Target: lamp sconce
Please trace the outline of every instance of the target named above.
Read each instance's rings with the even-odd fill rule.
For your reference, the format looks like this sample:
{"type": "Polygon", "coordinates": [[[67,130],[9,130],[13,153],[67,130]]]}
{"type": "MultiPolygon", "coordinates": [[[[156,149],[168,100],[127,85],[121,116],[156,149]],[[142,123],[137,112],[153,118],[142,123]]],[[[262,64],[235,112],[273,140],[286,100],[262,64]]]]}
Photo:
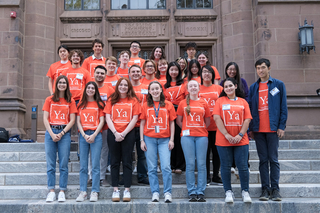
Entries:
{"type": "Polygon", "coordinates": [[[314,26],[313,25],[313,21],[311,21],[311,25],[309,25],[307,24],[307,20],[305,19],[303,27],[302,25],[301,27],[299,23],[299,28],[300,32],[298,34],[300,42],[299,47],[300,45],[300,53],[303,53],[305,50],[309,55],[310,50],[312,50],[312,48],[315,52],[314,38],[313,33],[314,26]]]}

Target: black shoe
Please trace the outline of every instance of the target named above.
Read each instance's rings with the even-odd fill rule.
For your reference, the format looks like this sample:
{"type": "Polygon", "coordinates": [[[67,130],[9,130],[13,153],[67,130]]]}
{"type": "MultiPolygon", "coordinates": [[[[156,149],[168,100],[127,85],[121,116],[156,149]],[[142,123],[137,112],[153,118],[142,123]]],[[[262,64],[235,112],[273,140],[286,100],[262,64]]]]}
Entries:
{"type": "Polygon", "coordinates": [[[277,189],[273,189],[272,191],[271,198],[273,201],[282,201],[282,198],[278,190],[277,189]]]}
{"type": "Polygon", "coordinates": [[[138,185],[149,185],[149,181],[148,178],[144,178],[144,179],[138,181],[138,185]]]}
{"type": "Polygon", "coordinates": [[[223,185],[222,178],[221,180],[220,176],[214,176],[212,179],[213,184],[216,185],[223,185]]]}
{"type": "Polygon", "coordinates": [[[268,201],[270,196],[269,190],[265,188],[266,189],[263,189],[261,194],[259,198],[260,201],[268,201]]]}
{"type": "Polygon", "coordinates": [[[211,177],[207,178],[207,186],[209,186],[211,182],[211,178],[209,178],[211,177]]]}
{"type": "Polygon", "coordinates": [[[197,202],[198,201],[197,198],[196,194],[191,194],[189,197],[189,202],[197,202]]]}
{"type": "Polygon", "coordinates": [[[203,194],[198,194],[197,197],[197,201],[200,202],[206,202],[206,200],[203,194]]]}

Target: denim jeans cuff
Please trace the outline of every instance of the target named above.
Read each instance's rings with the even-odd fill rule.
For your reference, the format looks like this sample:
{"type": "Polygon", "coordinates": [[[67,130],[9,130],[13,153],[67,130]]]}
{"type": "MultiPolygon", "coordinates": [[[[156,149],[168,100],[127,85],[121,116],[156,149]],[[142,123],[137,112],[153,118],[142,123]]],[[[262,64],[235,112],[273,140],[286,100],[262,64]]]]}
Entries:
{"type": "Polygon", "coordinates": [[[64,188],[60,187],[60,190],[66,191],[67,189],[67,187],[64,188]]]}
{"type": "Polygon", "coordinates": [[[55,189],[55,186],[49,186],[46,188],[50,189],[48,190],[55,189]]]}

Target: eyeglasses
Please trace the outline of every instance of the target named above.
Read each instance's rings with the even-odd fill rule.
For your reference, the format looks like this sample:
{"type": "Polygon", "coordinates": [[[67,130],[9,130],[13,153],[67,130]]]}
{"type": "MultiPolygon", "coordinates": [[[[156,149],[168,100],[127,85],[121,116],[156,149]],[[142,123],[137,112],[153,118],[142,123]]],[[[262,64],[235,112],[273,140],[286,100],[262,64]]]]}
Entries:
{"type": "Polygon", "coordinates": [[[132,45],[131,48],[138,49],[136,48],[141,48],[137,45],[132,45]]]}
{"type": "Polygon", "coordinates": [[[146,68],[154,68],[154,66],[152,65],[147,65],[146,68]]]}
{"type": "Polygon", "coordinates": [[[227,69],[227,70],[232,72],[236,72],[236,69],[233,68],[229,69],[231,68],[227,69]]]}
{"type": "Polygon", "coordinates": [[[204,71],[201,73],[208,74],[213,74],[209,71],[204,71]]]}

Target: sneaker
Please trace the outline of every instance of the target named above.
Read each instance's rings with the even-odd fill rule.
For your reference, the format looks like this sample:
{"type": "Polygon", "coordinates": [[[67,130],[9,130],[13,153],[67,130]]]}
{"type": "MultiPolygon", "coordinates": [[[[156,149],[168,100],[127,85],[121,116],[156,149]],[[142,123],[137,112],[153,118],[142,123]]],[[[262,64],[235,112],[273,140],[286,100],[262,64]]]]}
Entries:
{"type": "Polygon", "coordinates": [[[131,196],[130,191],[124,190],[123,195],[123,202],[130,202],[131,200],[131,196]]]}
{"type": "Polygon", "coordinates": [[[92,179],[88,179],[87,184],[88,187],[92,186],[92,179]]]}
{"type": "Polygon", "coordinates": [[[211,178],[210,177],[208,178],[207,176],[207,186],[209,186],[211,182],[211,178]]]}
{"type": "Polygon", "coordinates": [[[172,196],[170,192],[166,192],[164,195],[164,199],[165,203],[171,203],[172,201],[172,196]]]}
{"type": "Polygon", "coordinates": [[[177,174],[182,174],[182,170],[180,169],[176,169],[175,172],[177,174]]]}
{"type": "Polygon", "coordinates": [[[272,191],[272,195],[271,196],[273,201],[282,201],[282,198],[278,190],[277,189],[273,189],[272,191]]]}
{"type": "Polygon", "coordinates": [[[154,192],[152,196],[152,202],[159,202],[159,193],[158,192],[154,192]]]}
{"type": "Polygon", "coordinates": [[[55,192],[49,192],[46,199],[46,202],[52,202],[56,200],[56,196],[55,192]]]}
{"type": "Polygon", "coordinates": [[[94,191],[92,193],[91,191],[90,198],[90,202],[97,202],[98,200],[98,193],[94,191]]]}
{"type": "Polygon", "coordinates": [[[226,191],[225,195],[226,193],[225,202],[228,203],[233,203],[234,201],[234,195],[232,191],[230,190],[226,191]]]}
{"type": "Polygon", "coordinates": [[[148,178],[144,178],[144,179],[138,181],[138,185],[149,185],[149,181],[148,178]]]}
{"type": "Polygon", "coordinates": [[[251,196],[250,198],[249,192],[242,190],[242,198],[244,203],[252,203],[251,196]]]}
{"type": "Polygon", "coordinates": [[[112,197],[112,201],[115,202],[119,202],[120,200],[120,190],[115,190],[117,191],[113,191],[112,197]]]}
{"type": "Polygon", "coordinates": [[[270,196],[269,191],[268,189],[263,189],[261,194],[259,198],[260,201],[268,201],[270,196]]]}
{"type": "Polygon", "coordinates": [[[137,173],[137,167],[135,167],[133,171],[133,173],[137,173]]]}
{"type": "Polygon", "coordinates": [[[231,167],[231,173],[233,173],[233,175],[236,171],[234,167],[231,167]]]}
{"type": "Polygon", "coordinates": [[[111,186],[110,185],[106,179],[102,179],[101,181],[100,179],[100,186],[107,187],[111,186]]]}
{"type": "Polygon", "coordinates": [[[60,191],[58,195],[58,202],[65,202],[66,201],[65,194],[64,192],[60,191]]]}
{"type": "Polygon", "coordinates": [[[191,194],[189,197],[189,202],[197,202],[197,198],[196,194],[191,194]]]}
{"type": "Polygon", "coordinates": [[[160,173],[161,171],[159,166],[157,166],[157,173],[160,173]]]}
{"type": "Polygon", "coordinates": [[[76,199],[77,202],[83,202],[86,198],[87,200],[87,192],[85,191],[81,191],[79,195],[76,199]]]}
{"type": "Polygon", "coordinates": [[[109,172],[110,174],[111,170],[111,165],[110,165],[108,166],[107,167],[107,172],[109,172]]]}
{"type": "Polygon", "coordinates": [[[212,184],[215,185],[223,185],[223,184],[222,180],[220,176],[214,176],[212,179],[212,184]]]}
{"type": "Polygon", "coordinates": [[[200,202],[206,202],[206,200],[203,194],[198,194],[197,197],[197,201],[200,202]]]}

